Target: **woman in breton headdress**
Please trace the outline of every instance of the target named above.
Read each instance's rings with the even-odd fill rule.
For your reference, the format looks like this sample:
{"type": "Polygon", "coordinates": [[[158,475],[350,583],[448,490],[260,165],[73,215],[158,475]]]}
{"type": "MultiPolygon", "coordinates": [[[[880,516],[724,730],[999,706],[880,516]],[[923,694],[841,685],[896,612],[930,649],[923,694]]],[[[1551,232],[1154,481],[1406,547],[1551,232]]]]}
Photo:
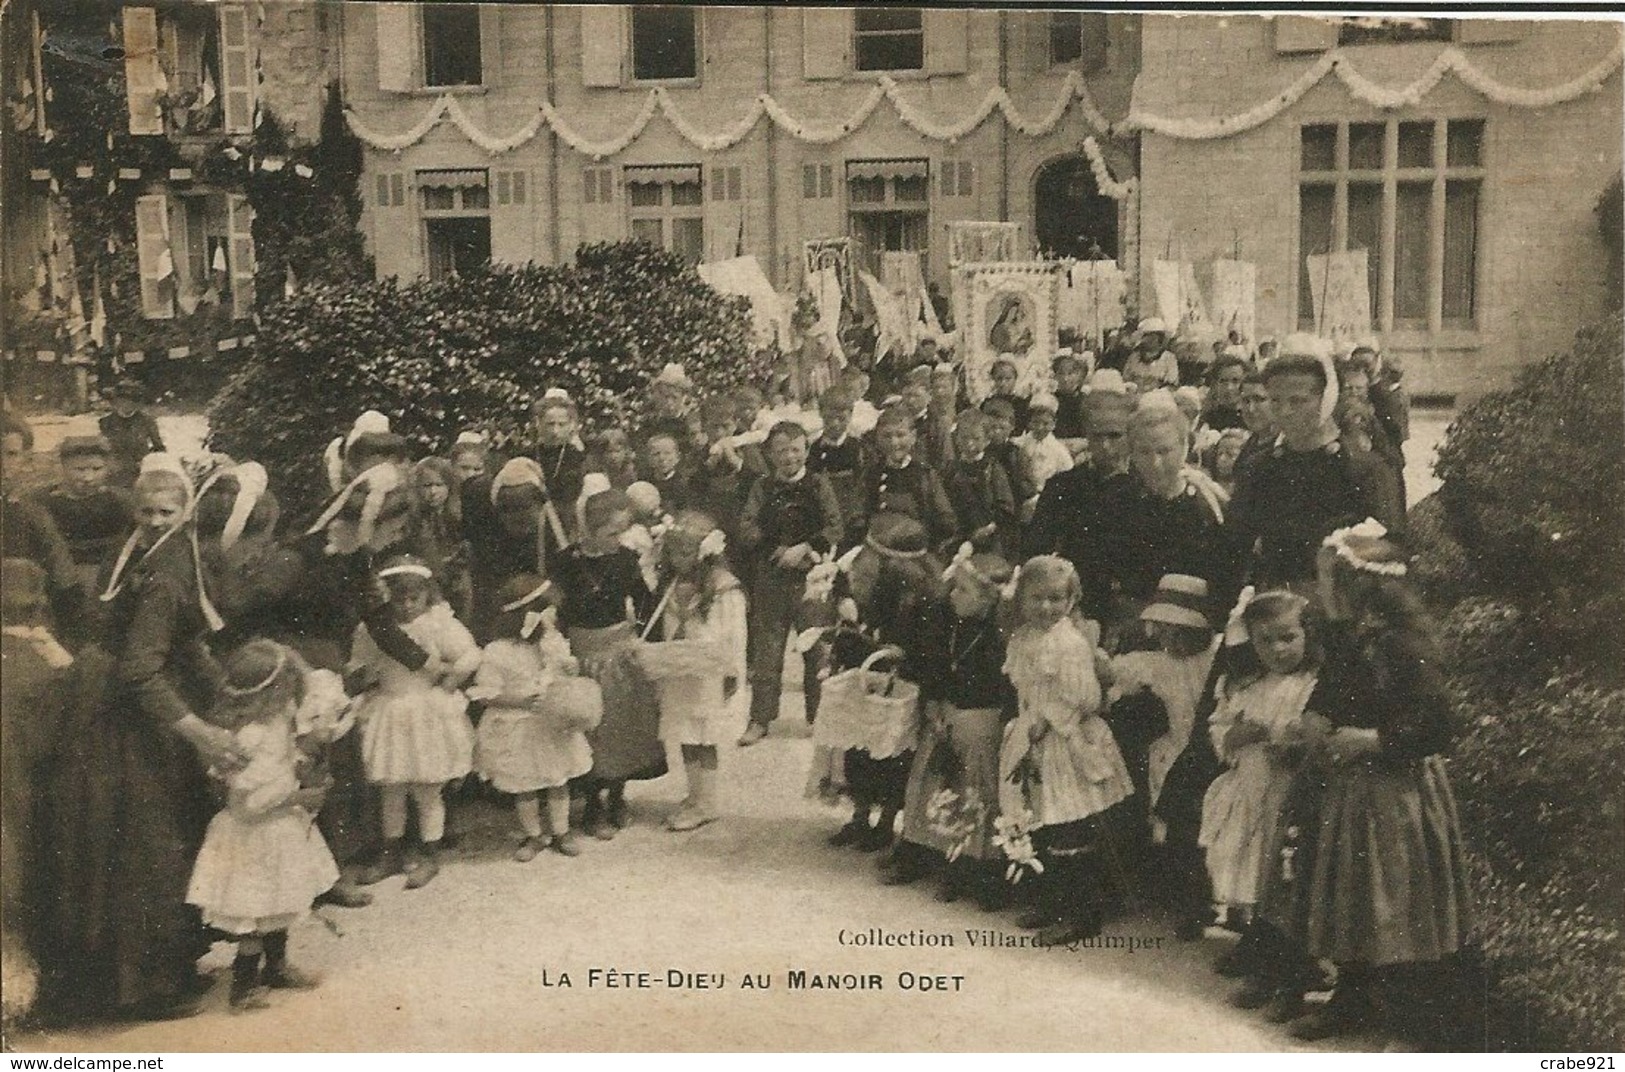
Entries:
{"type": "Polygon", "coordinates": [[[106,611],[104,635],[78,658],[59,760],[42,785],[48,811],[43,867],[47,915],[45,999],[60,1008],[167,1019],[196,1012],[200,986],[194,962],[210,945],[196,910],[185,902],[187,877],[213,808],[206,771],[238,769],[244,759],[229,733],[200,718],[221,675],[203,642],[222,622],[209,597],[193,525],[193,488],[174,457],[149,454],[136,481],[137,527],[124,545],[99,596],[106,611]]]}

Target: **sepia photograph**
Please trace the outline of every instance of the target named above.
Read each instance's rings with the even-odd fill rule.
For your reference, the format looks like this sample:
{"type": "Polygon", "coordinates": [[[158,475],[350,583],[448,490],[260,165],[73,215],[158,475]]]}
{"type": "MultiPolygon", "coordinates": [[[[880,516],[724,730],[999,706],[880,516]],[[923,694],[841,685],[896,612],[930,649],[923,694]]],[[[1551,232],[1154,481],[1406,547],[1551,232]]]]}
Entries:
{"type": "Polygon", "coordinates": [[[345,0],[0,0],[0,479],[0,1050],[19,1055],[693,1053],[1173,1054],[1608,1053],[1625,1050],[1625,88],[1625,22],[1604,9],[927,4],[576,4],[345,0]]]}

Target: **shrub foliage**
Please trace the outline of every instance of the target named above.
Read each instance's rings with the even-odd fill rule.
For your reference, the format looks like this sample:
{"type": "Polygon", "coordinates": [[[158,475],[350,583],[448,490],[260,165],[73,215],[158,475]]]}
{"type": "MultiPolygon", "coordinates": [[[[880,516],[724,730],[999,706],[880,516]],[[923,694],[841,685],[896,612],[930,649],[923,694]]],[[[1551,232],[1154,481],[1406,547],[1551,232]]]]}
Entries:
{"type": "Polygon", "coordinates": [[[1484,972],[1492,1010],[1483,1042],[1494,1048],[1619,1048],[1625,1016],[1625,839],[1625,797],[1618,784],[1625,763],[1625,696],[1618,653],[1625,649],[1625,463],[1621,328],[1617,318],[1579,332],[1574,349],[1531,368],[1508,390],[1489,395],[1463,410],[1439,452],[1440,493],[1413,513],[1417,579],[1440,610],[1464,734],[1451,764],[1472,859],[1484,972]]]}
{"type": "Polygon", "coordinates": [[[485,429],[499,449],[519,450],[531,446],[530,405],[548,387],[564,387],[597,426],[635,425],[644,411],[646,383],[668,362],[680,362],[701,390],[727,389],[759,377],[744,300],[719,296],[677,257],[639,242],[581,247],[573,265],[499,268],[437,282],[312,285],[264,313],[256,358],[219,393],[210,410],[211,448],[264,463],[299,517],[326,491],[321,465],[322,449],[366,408],[389,415],[393,428],[422,450],[445,450],[462,429],[485,429]]]}

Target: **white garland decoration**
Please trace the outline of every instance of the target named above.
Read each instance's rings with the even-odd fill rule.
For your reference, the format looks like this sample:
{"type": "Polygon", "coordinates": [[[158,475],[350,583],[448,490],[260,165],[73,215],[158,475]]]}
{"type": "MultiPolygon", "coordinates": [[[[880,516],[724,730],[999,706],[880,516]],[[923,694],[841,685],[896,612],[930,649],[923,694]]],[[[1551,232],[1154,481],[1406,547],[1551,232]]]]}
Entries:
{"type": "Polygon", "coordinates": [[[1334,74],[1354,98],[1366,104],[1385,110],[1417,106],[1449,74],[1454,74],[1463,84],[1485,98],[1502,105],[1527,108],[1544,108],[1567,102],[1599,90],[1625,60],[1625,42],[1621,42],[1596,66],[1567,82],[1541,89],[1515,86],[1500,82],[1474,65],[1466,53],[1455,47],[1445,47],[1425,72],[1405,88],[1389,89],[1362,75],[1339,49],[1329,50],[1279,94],[1246,111],[1218,119],[1175,119],[1134,111],[1115,129],[1119,131],[1144,130],[1178,139],[1205,140],[1232,136],[1263,125],[1297,102],[1329,74],[1334,74]]]}
{"type": "Polygon", "coordinates": [[[1131,196],[1137,187],[1137,179],[1132,176],[1120,183],[1113,179],[1098,143],[1091,134],[1084,139],[1082,146],[1098,190],[1114,200],[1121,201],[1131,196]]]}
{"type": "Polygon", "coordinates": [[[369,147],[397,153],[419,142],[440,123],[449,120],[469,141],[492,154],[509,152],[527,143],[546,126],[574,150],[598,160],[621,153],[635,141],[658,112],[686,142],[707,153],[727,149],[747,138],[764,116],[800,142],[819,145],[832,144],[859,131],[883,102],[889,102],[902,123],[927,139],[953,143],[970,134],[997,110],[1016,131],[1035,138],[1051,133],[1076,102],[1088,123],[1100,133],[1110,133],[1111,125],[1095,104],[1081,75],[1070,71],[1059,95],[1044,115],[1035,119],[1023,115],[1004,87],[991,88],[978,106],[956,123],[940,123],[925,114],[904,96],[900,85],[883,75],[846,120],[820,126],[794,116],[769,94],[759,95],[744,115],[732,125],[713,132],[701,130],[681,114],[665,86],[650,90],[640,111],[622,135],[605,141],[593,141],[572,127],[550,102],[541,102],[534,119],[508,137],[492,137],[479,129],[456,96],[447,93],[434,101],[416,124],[400,134],[387,134],[371,129],[356,111],[347,109],[345,117],[351,131],[369,147]]]}

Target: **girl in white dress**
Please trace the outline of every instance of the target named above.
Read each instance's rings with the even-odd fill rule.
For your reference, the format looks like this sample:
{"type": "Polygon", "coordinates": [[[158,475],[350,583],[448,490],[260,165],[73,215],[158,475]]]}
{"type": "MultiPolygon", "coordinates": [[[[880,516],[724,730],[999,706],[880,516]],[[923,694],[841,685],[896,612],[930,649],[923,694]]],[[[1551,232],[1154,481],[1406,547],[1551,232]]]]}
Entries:
{"type": "Polygon", "coordinates": [[[513,856],[518,862],[529,862],[546,846],[567,857],[579,856],[580,848],[569,828],[570,780],[586,774],[592,767],[592,752],[585,732],[598,724],[602,713],[601,697],[593,681],[581,677],[567,639],[548,622],[552,612],[541,610],[548,585],[535,575],[522,573],[506,582],[501,592],[502,609],[493,626],[496,637],[485,648],[469,697],[487,703],[478,728],[475,766],[478,773],[500,791],[514,795],[515,814],[525,837],[513,856]],[[575,696],[587,693],[586,704],[562,704],[566,690],[575,696]],[[548,831],[542,831],[541,800],[546,802],[548,831]]]}
{"type": "Polygon", "coordinates": [[[446,813],[441,791],[446,782],[466,776],[472,769],[474,734],[462,688],[480,666],[481,653],[471,634],[457,619],[436,588],[430,568],[411,556],[398,556],[376,574],[388,588],[392,612],[409,637],[427,653],[428,661],[415,671],[382,652],[363,623],[356,629],[350,662],[351,672],[363,671],[378,681],[358,705],[363,760],[369,780],[380,786],[384,848],[377,862],[365,870],[359,880],[366,885],[408,870],[407,889],[422,888],[437,875],[446,813]],[[421,844],[421,854],[409,870],[402,850],[409,798],[416,812],[421,844]]]}
{"type": "Polygon", "coordinates": [[[1130,777],[1109,726],[1101,717],[1103,692],[1097,673],[1098,626],[1072,617],[1082,590],[1074,566],[1059,556],[1038,556],[1020,569],[1014,594],[1018,625],[1008,644],[1005,671],[1017,694],[1019,714],[1005,729],[1000,755],[1000,806],[1004,824],[1014,820],[1032,831],[1032,843],[1042,867],[1039,902],[1022,924],[1041,928],[1040,945],[1066,944],[1101,933],[1107,877],[1121,867],[1107,812],[1133,793],[1130,777]]]}
{"type": "Polygon", "coordinates": [[[235,937],[238,944],[229,999],[234,1010],[266,1008],[265,988],[310,989],[318,980],[287,963],[288,927],[308,911],[314,899],[332,887],[339,877],[337,866],[314,820],[327,790],[322,786],[302,788],[297,771],[296,714],[305,697],[307,676],[314,673],[289,649],[270,640],[253,640],[227,658],[222,696],[210,720],[231,730],[248,763],[241,770],[223,777],[227,790],[226,806],[211,820],[190,880],[186,901],[200,908],[205,924],[235,937]]]}
{"type": "Polygon", "coordinates": [[[664,590],[647,633],[650,640],[701,642],[684,646],[680,667],[660,658],[664,644],[643,649],[660,694],[660,740],[680,747],[687,779],[688,795],[666,824],[672,831],[689,831],[717,819],[718,744],[737,729],[745,716],[746,644],[747,603],[741,583],[723,564],[725,538],[712,517],[696,511],[681,512],[663,538],[660,563],[664,590]]]}
{"type": "Polygon", "coordinates": [[[1204,848],[1215,901],[1225,907],[1227,926],[1242,933],[1241,943],[1218,964],[1219,972],[1247,979],[1231,1000],[1240,1008],[1254,1008],[1276,1001],[1267,1015],[1278,1020],[1301,1008],[1301,982],[1311,977],[1305,956],[1256,912],[1280,855],[1288,800],[1304,758],[1306,738],[1303,716],[1318,680],[1319,646],[1307,600],[1289,591],[1270,591],[1254,598],[1247,588],[1227,628],[1226,675],[1219,680],[1209,730],[1217,757],[1228,768],[1211,783],[1203,802],[1199,844],[1204,848]]]}

